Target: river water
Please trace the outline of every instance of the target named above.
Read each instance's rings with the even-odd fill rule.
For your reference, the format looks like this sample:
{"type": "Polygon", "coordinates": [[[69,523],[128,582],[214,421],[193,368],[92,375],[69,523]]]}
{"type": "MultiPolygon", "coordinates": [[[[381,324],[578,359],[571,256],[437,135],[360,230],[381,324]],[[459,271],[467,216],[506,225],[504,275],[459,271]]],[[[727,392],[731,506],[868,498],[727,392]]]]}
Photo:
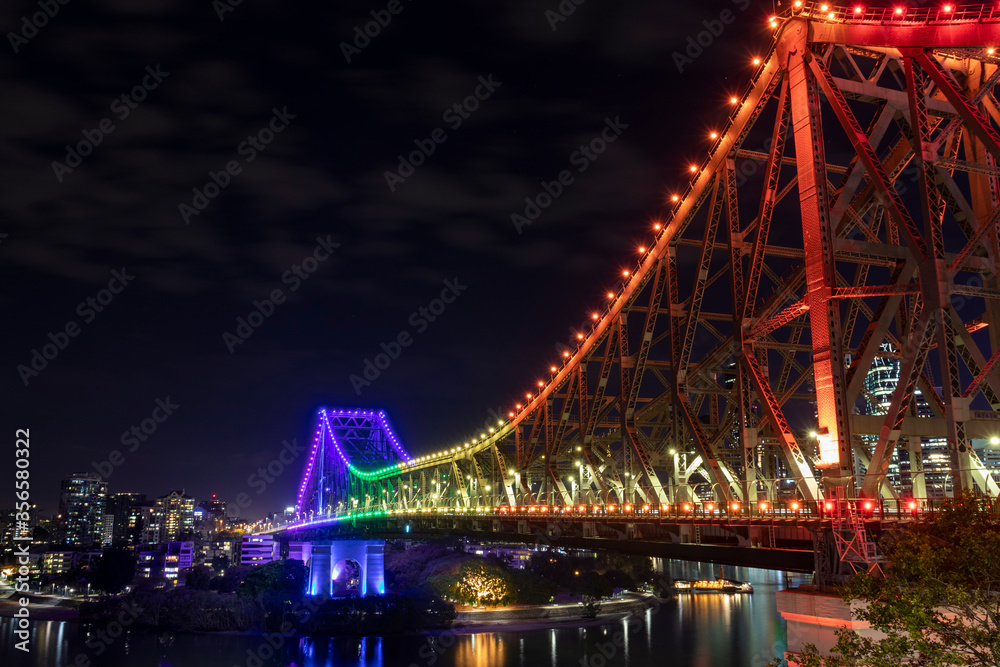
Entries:
{"type": "MultiPolygon", "coordinates": [[[[760,569],[724,567],[725,578],[753,582],[755,594],[686,594],[629,618],[598,626],[507,632],[383,638],[271,638],[280,645],[273,649],[262,636],[196,634],[138,631],[127,632],[109,644],[99,641],[88,626],[65,622],[34,622],[29,655],[15,649],[11,618],[0,619],[0,663],[4,666],[56,667],[92,665],[114,667],[551,667],[576,666],[586,667],[668,665],[700,667],[761,667],[785,650],[785,624],[776,609],[775,591],[808,582],[805,576],[760,569]]],[[[656,561],[657,569],[679,579],[715,579],[719,566],[675,561],[656,561]]]]}

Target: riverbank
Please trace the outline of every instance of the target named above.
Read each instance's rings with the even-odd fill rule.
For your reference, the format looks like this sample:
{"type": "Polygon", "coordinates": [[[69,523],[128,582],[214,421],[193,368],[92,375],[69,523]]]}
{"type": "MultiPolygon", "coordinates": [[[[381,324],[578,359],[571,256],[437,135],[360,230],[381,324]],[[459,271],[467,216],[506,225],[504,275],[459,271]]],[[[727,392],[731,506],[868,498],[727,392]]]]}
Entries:
{"type": "MultiPolygon", "coordinates": [[[[600,602],[601,610],[596,618],[582,618],[579,603],[539,605],[517,605],[498,608],[484,609],[463,608],[457,611],[456,618],[449,627],[408,634],[432,636],[444,634],[474,634],[494,632],[518,632],[540,630],[598,626],[619,621],[631,614],[638,613],[657,604],[657,597],[637,594],[628,594],[620,599],[600,602]]],[[[28,608],[31,621],[79,621],[78,601],[56,597],[32,595],[28,608]]],[[[16,599],[0,599],[0,617],[13,617],[20,606],[16,599]]],[[[254,635],[261,633],[250,631],[229,631],[215,632],[193,631],[197,634],[254,635]]]]}
{"type": "MultiPolygon", "coordinates": [[[[77,621],[80,613],[76,607],[76,601],[54,598],[48,599],[33,595],[28,598],[34,600],[27,605],[30,621],[77,621]],[[41,603],[36,600],[43,600],[41,603]]],[[[0,599],[0,617],[14,617],[16,612],[22,608],[16,598],[0,599]]]]}

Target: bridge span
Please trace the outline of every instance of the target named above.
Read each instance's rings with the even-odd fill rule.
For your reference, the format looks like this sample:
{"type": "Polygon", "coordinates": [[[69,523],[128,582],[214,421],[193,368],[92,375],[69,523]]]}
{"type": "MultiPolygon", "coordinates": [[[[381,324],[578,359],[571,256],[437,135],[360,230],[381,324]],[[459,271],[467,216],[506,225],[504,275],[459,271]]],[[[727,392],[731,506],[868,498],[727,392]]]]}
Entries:
{"type": "MultiPolygon", "coordinates": [[[[664,216],[650,223],[649,235],[592,310],[592,325],[578,332],[576,342],[540,364],[502,419],[419,456],[405,450],[382,411],[320,409],[314,443],[295,507],[297,524],[410,525],[437,530],[549,535],[551,522],[566,526],[573,539],[687,546],[709,536],[775,548],[760,537],[788,526],[810,544],[820,582],[834,581],[877,566],[881,559],[874,536],[889,523],[904,524],[939,499],[960,492],[996,499],[1000,486],[985,459],[1000,442],[1000,109],[994,89],[1000,78],[1000,9],[996,5],[870,8],[795,1],[766,23],[774,35],[758,54],[733,68],[747,71],[745,87],[702,100],[708,127],[692,150],[700,156],[677,167],[689,181],[667,191],[664,216]]],[[[663,90],[668,104],[681,91],[663,90]]]]}

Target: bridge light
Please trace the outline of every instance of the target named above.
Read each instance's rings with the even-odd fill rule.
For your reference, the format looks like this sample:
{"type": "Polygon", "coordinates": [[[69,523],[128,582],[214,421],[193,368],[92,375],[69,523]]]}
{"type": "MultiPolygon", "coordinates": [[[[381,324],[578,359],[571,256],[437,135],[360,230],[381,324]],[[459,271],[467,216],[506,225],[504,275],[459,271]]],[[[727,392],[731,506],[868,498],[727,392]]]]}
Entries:
{"type": "Polygon", "coordinates": [[[868,501],[867,500],[864,504],[864,508],[867,512],[871,510],[873,506],[872,502],[868,501]]]}
{"type": "Polygon", "coordinates": [[[595,320],[599,319],[599,317],[598,313],[592,313],[591,317],[595,320]]]}
{"type": "Polygon", "coordinates": [[[1000,445],[1000,437],[996,436],[992,436],[994,437],[990,437],[989,442],[990,445],[1000,445]]]}
{"type": "Polygon", "coordinates": [[[828,15],[828,19],[831,20],[832,20],[836,17],[835,16],[834,12],[830,12],[828,15]]]}
{"type": "Polygon", "coordinates": [[[691,165],[689,166],[689,170],[692,174],[693,173],[697,172],[697,168],[695,165],[691,165]]]}
{"type": "Polygon", "coordinates": [[[514,417],[514,412],[512,411],[508,413],[510,418],[514,417]]]}
{"type": "Polygon", "coordinates": [[[735,512],[738,512],[740,507],[738,502],[734,502],[732,503],[731,504],[731,510],[735,512]]]}
{"type": "Polygon", "coordinates": [[[491,427],[488,429],[490,433],[492,433],[496,430],[495,429],[491,427]]]}
{"type": "Polygon", "coordinates": [[[490,491],[491,490],[491,486],[490,485],[486,485],[485,488],[486,491],[490,491]]]}
{"type": "Polygon", "coordinates": [[[904,11],[902,7],[896,7],[894,10],[894,14],[898,15],[902,15],[904,11]]]}
{"type": "Polygon", "coordinates": [[[828,11],[829,8],[828,5],[824,4],[822,6],[821,4],[820,10],[824,12],[828,11]]]}
{"type": "Polygon", "coordinates": [[[793,501],[791,504],[791,509],[794,511],[798,511],[799,507],[799,503],[793,501]]]}
{"type": "Polygon", "coordinates": [[[706,506],[707,511],[709,512],[713,512],[715,508],[714,504],[712,503],[708,503],[706,506]]]}
{"type": "Polygon", "coordinates": [[[795,0],[794,5],[794,7],[799,8],[802,6],[802,0],[795,0]]]}
{"type": "Polygon", "coordinates": [[[540,380],[538,382],[538,386],[541,387],[545,386],[544,385],[544,382],[540,380]]]}
{"type": "Polygon", "coordinates": [[[950,4],[947,4],[943,5],[942,10],[947,13],[951,12],[952,11],[952,7],[950,4]]]}
{"type": "Polygon", "coordinates": [[[528,393],[526,394],[526,398],[530,400],[532,398],[532,394],[528,393]]]}
{"type": "Polygon", "coordinates": [[[607,294],[607,298],[612,300],[614,299],[614,295],[612,292],[608,292],[607,294]]]}
{"type": "Polygon", "coordinates": [[[502,426],[504,422],[502,420],[498,420],[498,426],[502,426]]]}
{"type": "Polygon", "coordinates": [[[810,430],[808,434],[810,438],[814,439],[818,437],[818,433],[814,430],[810,430]]]}
{"type": "Polygon", "coordinates": [[[567,358],[570,356],[570,353],[567,351],[563,351],[563,355],[566,359],[567,358]]]}
{"type": "Polygon", "coordinates": [[[679,196],[675,194],[671,196],[671,200],[672,202],[676,202],[679,200],[679,196]]]}
{"type": "Polygon", "coordinates": [[[521,409],[522,407],[522,405],[521,404],[517,404],[516,407],[516,409],[521,409]]]}
{"type": "Polygon", "coordinates": [[[623,270],[623,275],[624,277],[628,277],[629,275],[629,271],[627,270],[623,270]]]}
{"type": "Polygon", "coordinates": [[[916,502],[911,500],[907,504],[908,509],[912,510],[916,510],[917,508],[917,504],[916,502]]]}
{"type": "Polygon", "coordinates": [[[776,28],[777,26],[777,22],[773,17],[769,22],[770,27],[772,28],[776,28]]]}
{"type": "Polygon", "coordinates": [[[761,502],[759,505],[761,512],[766,512],[768,508],[768,506],[766,502],[761,502]]]}
{"type": "Polygon", "coordinates": [[[862,13],[864,9],[860,6],[855,6],[854,9],[854,14],[858,15],[862,13]]]}
{"type": "Polygon", "coordinates": [[[732,104],[734,105],[738,103],[738,98],[736,97],[731,97],[730,100],[730,104],[732,104]]]}
{"type": "MultiPolygon", "coordinates": [[[[480,437],[480,439],[485,439],[486,437],[486,435],[485,434],[481,434],[480,437]]],[[[492,429],[489,430],[492,432],[492,429]]]]}
{"type": "Polygon", "coordinates": [[[691,510],[691,504],[687,503],[685,503],[684,506],[684,511],[686,512],[690,512],[691,510]]]}
{"type": "Polygon", "coordinates": [[[577,336],[578,339],[581,340],[585,337],[584,336],[582,333],[578,333],[577,336]]]}
{"type": "Polygon", "coordinates": [[[574,461],[574,463],[575,466],[580,466],[581,464],[582,463],[578,460],[574,461]]]}
{"type": "Polygon", "coordinates": [[[646,248],[642,246],[639,247],[639,251],[640,253],[644,253],[646,252],[646,248]]]}
{"type": "Polygon", "coordinates": [[[659,231],[661,229],[662,225],[659,223],[655,223],[654,226],[653,225],[655,231],[659,231]]]}
{"type": "Polygon", "coordinates": [[[752,64],[756,66],[760,65],[761,61],[760,58],[756,57],[752,59],[752,64]]]}
{"type": "Polygon", "coordinates": [[[551,372],[556,372],[557,368],[556,366],[551,366],[550,369],[551,372]]]}
{"type": "Polygon", "coordinates": [[[830,502],[826,502],[824,505],[824,509],[827,511],[831,511],[833,508],[833,504],[830,502]]]}
{"type": "Polygon", "coordinates": [[[718,136],[717,132],[713,131],[709,134],[710,139],[716,139],[718,136]]]}

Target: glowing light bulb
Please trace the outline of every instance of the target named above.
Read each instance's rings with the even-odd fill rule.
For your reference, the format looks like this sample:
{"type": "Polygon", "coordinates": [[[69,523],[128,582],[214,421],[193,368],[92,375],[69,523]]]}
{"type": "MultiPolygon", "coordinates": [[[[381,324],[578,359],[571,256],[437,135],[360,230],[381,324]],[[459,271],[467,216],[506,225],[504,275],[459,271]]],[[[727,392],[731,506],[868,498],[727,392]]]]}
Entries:
{"type": "Polygon", "coordinates": [[[679,201],[679,196],[675,194],[671,196],[671,201],[675,202],[679,201]]]}
{"type": "Polygon", "coordinates": [[[659,231],[661,229],[662,225],[659,223],[655,223],[654,225],[654,229],[655,231],[659,231]]]}
{"type": "Polygon", "coordinates": [[[944,12],[951,12],[953,7],[949,4],[945,4],[942,8],[944,12]]]}
{"type": "Polygon", "coordinates": [[[516,409],[521,409],[522,407],[522,405],[520,404],[516,404],[516,409]]]}
{"type": "Polygon", "coordinates": [[[577,336],[578,339],[582,340],[584,337],[582,333],[578,333],[577,336]]]}
{"type": "Polygon", "coordinates": [[[857,14],[861,14],[863,10],[863,8],[859,6],[855,6],[854,9],[854,13],[857,14]]]}
{"type": "Polygon", "coordinates": [[[995,48],[991,47],[987,49],[987,53],[991,55],[994,53],[994,49],[995,48]]]}
{"type": "Polygon", "coordinates": [[[718,135],[715,131],[709,133],[710,140],[711,139],[716,139],[718,135]]]}
{"type": "Polygon", "coordinates": [[[760,59],[755,57],[752,61],[752,64],[756,66],[760,64],[761,60],[760,59]]]}
{"type": "Polygon", "coordinates": [[[614,298],[614,294],[611,292],[610,291],[607,295],[607,296],[609,299],[613,299],[614,298]]]}
{"type": "Polygon", "coordinates": [[[555,366],[551,366],[550,369],[551,372],[555,372],[557,369],[557,367],[555,366]]]}
{"type": "Polygon", "coordinates": [[[528,393],[526,394],[526,398],[530,400],[532,398],[532,394],[528,393]]]}
{"type": "Polygon", "coordinates": [[[799,8],[802,6],[802,0],[795,0],[794,5],[794,7],[799,8]]]}
{"type": "Polygon", "coordinates": [[[597,320],[599,317],[600,316],[596,313],[592,313],[592,319],[597,320]]]}
{"type": "Polygon", "coordinates": [[[694,173],[697,171],[697,167],[694,165],[690,165],[689,167],[689,171],[692,173],[694,173]]]}
{"type": "Polygon", "coordinates": [[[832,12],[831,11],[828,15],[828,19],[832,20],[835,18],[835,14],[832,12]]]}
{"type": "Polygon", "coordinates": [[[730,100],[730,104],[737,104],[738,102],[738,98],[734,97],[731,97],[730,100]]]}
{"type": "Polygon", "coordinates": [[[902,15],[903,13],[903,8],[899,7],[897,7],[894,9],[894,13],[897,15],[902,15]]]}
{"type": "Polygon", "coordinates": [[[646,252],[646,248],[644,246],[640,246],[639,248],[639,252],[641,253],[645,253],[646,252]]]}
{"type": "Polygon", "coordinates": [[[821,4],[820,10],[824,12],[828,11],[828,5],[824,4],[822,6],[821,4]]]}
{"type": "MultiPolygon", "coordinates": [[[[509,413],[509,417],[513,417],[514,416],[514,412],[512,411],[510,412],[509,413]]],[[[519,405],[518,407],[520,407],[519,405]]]]}
{"type": "Polygon", "coordinates": [[[567,351],[564,351],[563,354],[563,356],[568,358],[570,355],[571,354],[567,351]]]}
{"type": "Polygon", "coordinates": [[[543,381],[538,381],[538,385],[539,387],[543,387],[544,385],[543,381]]]}
{"type": "Polygon", "coordinates": [[[628,277],[629,275],[629,271],[627,270],[623,270],[623,275],[624,277],[628,277]]]}

